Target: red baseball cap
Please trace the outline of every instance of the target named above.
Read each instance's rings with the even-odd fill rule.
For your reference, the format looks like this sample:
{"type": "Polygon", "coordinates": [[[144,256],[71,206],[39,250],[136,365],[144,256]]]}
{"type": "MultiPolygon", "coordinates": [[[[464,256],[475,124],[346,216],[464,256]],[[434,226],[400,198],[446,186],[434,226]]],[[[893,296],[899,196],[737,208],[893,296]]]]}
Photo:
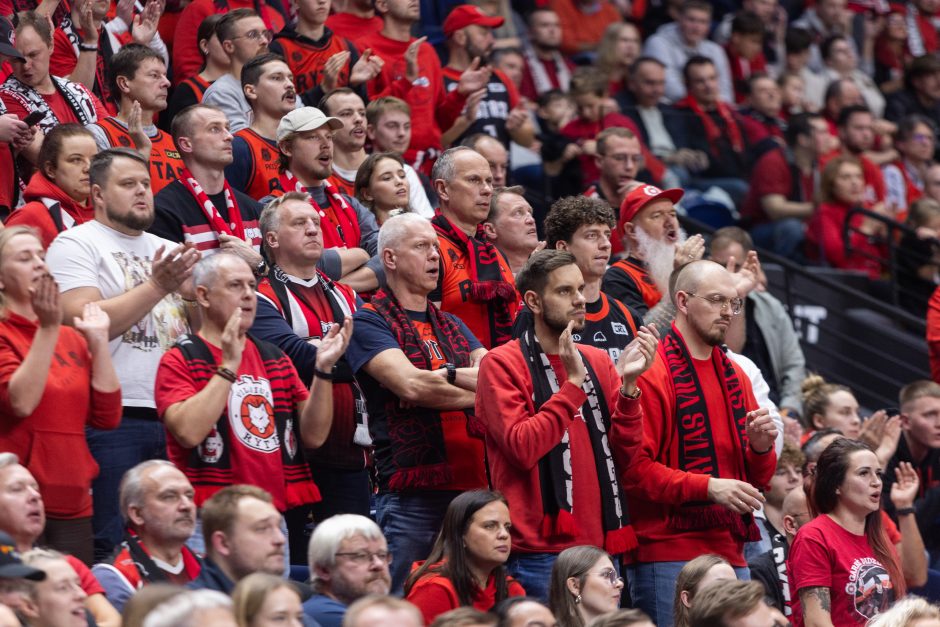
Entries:
{"type": "Polygon", "coordinates": [[[621,205],[617,231],[622,232],[625,224],[632,221],[640,210],[652,202],[663,199],[676,203],[683,197],[684,193],[680,188],[664,190],[652,185],[644,184],[635,188],[626,195],[621,205]]]}
{"type": "Polygon", "coordinates": [[[478,6],[467,4],[463,4],[454,8],[447,17],[443,24],[443,30],[446,37],[450,37],[453,33],[470,25],[480,25],[489,28],[497,28],[503,25],[505,21],[503,17],[486,15],[478,6]]]}

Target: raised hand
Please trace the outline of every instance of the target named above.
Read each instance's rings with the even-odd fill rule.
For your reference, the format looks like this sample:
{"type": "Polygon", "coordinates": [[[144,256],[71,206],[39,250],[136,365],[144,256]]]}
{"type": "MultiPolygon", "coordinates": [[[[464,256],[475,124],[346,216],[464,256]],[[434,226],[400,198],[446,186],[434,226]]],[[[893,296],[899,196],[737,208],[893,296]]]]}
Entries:
{"type": "Polygon", "coordinates": [[[244,259],[253,269],[259,266],[263,258],[254,248],[251,244],[237,237],[223,233],[219,233],[220,250],[230,252],[244,259]]]}
{"type": "Polygon", "coordinates": [[[615,364],[615,368],[623,383],[625,388],[632,388],[637,378],[651,366],[655,359],[659,335],[658,331],[654,325],[640,327],[635,338],[626,346],[615,364]]]}
{"type": "Polygon", "coordinates": [[[193,268],[201,256],[192,244],[179,244],[164,254],[165,250],[164,245],[157,249],[152,262],[150,279],[159,290],[167,294],[177,291],[184,282],[191,276],[193,268]]]}
{"type": "Polygon", "coordinates": [[[236,308],[224,327],[221,337],[222,358],[222,362],[221,366],[230,370],[236,373],[240,365],[243,352],[246,342],[247,337],[246,332],[242,329],[241,322],[243,314],[241,308],[236,308]]]}
{"type": "Polygon", "coordinates": [[[731,275],[739,296],[743,298],[758,286],[761,273],[757,252],[752,250],[748,253],[744,262],[737,270],[734,256],[729,257],[726,268],[731,275]]]}
{"type": "Polygon", "coordinates": [[[418,78],[419,72],[418,55],[421,47],[427,40],[427,35],[412,41],[408,46],[404,55],[406,66],[405,75],[408,81],[413,83],[418,78]]]}
{"type": "Polygon", "coordinates": [[[487,93],[485,88],[477,91],[468,96],[463,112],[461,115],[467,122],[472,122],[476,120],[477,115],[480,103],[487,93]]]}
{"type": "Polygon", "coordinates": [[[159,22],[164,10],[165,4],[165,0],[148,0],[141,14],[134,17],[131,29],[134,42],[144,45],[149,46],[158,31],[159,22]]]}
{"type": "Polygon", "coordinates": [[[349,80],[350,85],[357,85],[368,82],[380,74],[385,61],[373,54],[371,49],[367,47],[351,69],[349,80]]]}
{"type": "Polygon", "coordinates": [[[895,508],[900,509],[912,507],[914,502],[917,497],[919,485],[919,478],[912,465],[908,462],[900,462],[895,471],[895,482],[891,485],[890,492],[890,499],[895,508]]]}
{"type": "Polygon", "coordinates": [[[330,372],[335,364],[345,353],[352,335],[353,323],[352,318],[347,316],[342,325],[333,324],[328,332],[322,339],[317,349],[315,367],[324,372],[330,372]]]}
{"type": "Polygon", "coordinates": [[[42,276],[30,289],[31,303],[38,320],[40,326],[45,328],[58,327],[62,320],[62,308],[57,284],[53,277],[47,273],[42,276]]]}
{"type": "Polygon", "coordinates": [[[699,233],[691,236],[683,243],[676,248],[674,260],[674,268],[678,268],[688,263],[702,259],[705,249],[705,243],[703,238],[699,233]]]}
{"type": "Polygon", "coordinates": [[[139,101],[135,100],[132,104],[128,116],[128,132],[137,150],[143,157],[149,161],[151,154],[152,142],[146,133],[143,127],[142,108],[139,101]]]}
{"type": "Polygon", "coordinates": [[[746,417],[746,431],[750,447],[756,452],[760,453],[768,451],[774,446],[778,432],[777,428],[772,419],[767,408],[762,408],[749,412],[746,417]]]}
{"type": "Polygon", "coordinates": [[[135,0],[118,0],[116,7],[116,16],[122,20],[126,24],[129,29],[132,25],[134,20],[135,0]]]}
{"type": "Polygon", "coordinates": [[[493,70],[485,65],[481,67],[481,61],[479,57],[475,57],[468,68],[462,73],[458,83],[457,91],[463,95],[468,95],[479,90],[486,88],[493,70]]]}
{"type": "Polygon", "coordinates": [[[732,479],[724,479],[712,477],[708,481],[707,491],[709,500],[725,507],[734,512],[742,514],[748,514],[760,508],[765,499],[757,489],[749,483],[732,479]]]}
{"type": "Polygon", "coordinates": [[[331,56],[324,65],[321,81],[324,92],[328,93],[338,87],[339,74],[347,64],[351,54],[348,50],[339,52],[331,56]]]}
{"type": "Polygon", "coordinates": [[[99,33],[94,23],[93,9],[94,5],[94,0],[77,0],[73,6],[72,11],[72,22],[79,27],[82,35],[82,43],[96,46],[98,43],[99,33]]]}
{"type": "Polygon", "coordinates": [[[84,305],[81,317],[74,317],[73,326],[84,335],[91,351],[97,348],[102,348],[107,347],[109,340],[110,317],[97,303],[89,302],[84,305]]]}
{"type": "Polygon", "coordinates": [[[579,387],[584,383],[587,373],[583,360],[576,346],[572,336],[573,336],[574,321],[570,321],[565,329],[561,334],[559,338],[559,356],[566,370],[568,377],[568,381],[579,387]]]}
{"type": "Polygon", "coordinates": [[[511,132],[522,127],[529,119],[529,113],[524,103],[520,102],[516,107],[511,110],[506,121],[506,130],[511,132]]]}

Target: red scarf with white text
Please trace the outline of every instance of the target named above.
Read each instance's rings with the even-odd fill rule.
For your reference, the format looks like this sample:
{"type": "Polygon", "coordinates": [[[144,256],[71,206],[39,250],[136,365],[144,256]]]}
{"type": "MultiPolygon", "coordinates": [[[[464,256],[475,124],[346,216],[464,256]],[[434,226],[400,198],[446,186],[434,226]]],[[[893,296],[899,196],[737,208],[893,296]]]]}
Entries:
{"type": "Polygon", "coordinates": [[[247,242],[244,230],[241,213],[235,200],[234,195],[227,181],[224,184],[223,190],[225,197],[230,223],[226,221],[198,182],[189,170],[185,168],[180,179],[184,186],[192,193],[212,228],[217,233],[224,233],[236,237],[247,242]]]}
{"type": "MultiPolygon", "coordinates": [[[[320,211],[324,248],[354,248],[359,247],[361,236],[361,231],[355,211],[338,190],[325,180],[323,185],[331,211],[329,216],[321,209],[320,211]]],[[[302,193],[308,193],[308,189],[288,170],[284,170],[280,178],[281,189],[285,192],[296,191],[302,193]]]]}

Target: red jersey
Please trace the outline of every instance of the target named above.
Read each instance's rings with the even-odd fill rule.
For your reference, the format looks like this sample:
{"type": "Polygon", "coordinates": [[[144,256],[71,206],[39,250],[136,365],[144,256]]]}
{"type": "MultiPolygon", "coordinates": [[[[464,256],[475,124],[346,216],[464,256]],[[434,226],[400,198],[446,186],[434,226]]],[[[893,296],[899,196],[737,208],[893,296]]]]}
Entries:
{"type": "MultiPolygon", "coordinates": [[[[179,153],[172,138],[169,134],[157,129],[156,136],[150,137],[151,143],[150,167],[151,185],[153,193],[157,193],[170,183],[178,179],[185,168],[179,153]]],[[[126,126],[116,118],[99,119],[97,124],[104,132],[111,147],[132,148],[133,143],[126,126]]]]}
{"type": "Polygon", "coordinates": [[[321,84],[323,68],[328,60],[337,53],[348,51],[353,53],[352,57],[345,67],[337,75],[336,88],[348,85],[350,69],[358,56],[352,43],[332,33],[328,28],[322,38],[316,41],[296,32],[293,27],[289,26],[277,34],[269,47],[270,51],[282,55],[294,76],[294,84],[298,93],[303,93],[321,84]]]}
{"type": "Polygon", "coordinates": [[[333,14],[328,17],[325,24],[336,36],[348,39],[354,42],[358,39],[378,33],[382,30],[384,23],[380,16],[374,15],[369,18],[364,18],[348,13],[344,13],[339,12],[333,14]]]}
{"type": "Polygon", "coordinates": [[[351,198],[355,198],[355,180],[348,180],[334,170],[333,174],[327,179],[327,182],[334,186],[340,192],[351,198]]]}
{"type": "MultiPolygon", "coordinates": [[[[59,124],[73,123],[84,124],[84,120],[74,111],[60,91],[56,90],[53,94],[39,94],[44,102],[52,112],[59,124]]],[[[0,91],[0,98],[9,113],[13,114],[22,120],[35,110],[27,108],[22,102],[5,91],[0,91]]],[[[97,118],[91,121],[101,120],[111,115],[96,96],[82,86],[77,88],[86,92],[92,111],[84,112],[89,116],[93,114],[97,118]]]]}
{"type": "Polygon", "coordinates": [[[234,134],[234,142],[243,142],[248,152],[249,158],[240,166],[248,176],[242,181],[230,181],[230,184],[254,199],[259,200],[271,194],[273,190],[280,188],[279,177],[279,160],[280,152],[276,143],[262,136],[248,126],[234,134]]]}

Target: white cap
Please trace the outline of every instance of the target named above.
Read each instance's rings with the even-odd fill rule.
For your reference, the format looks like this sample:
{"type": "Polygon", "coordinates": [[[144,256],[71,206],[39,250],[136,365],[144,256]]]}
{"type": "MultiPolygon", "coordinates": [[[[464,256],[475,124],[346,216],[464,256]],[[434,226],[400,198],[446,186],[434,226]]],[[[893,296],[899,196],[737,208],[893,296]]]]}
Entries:
{"type": "Polygon", "coordinates": [[[337,118],[327,116],[318,108],[306,106],[294,110],[282,117],[277,129],[277,140],[280,141],[290,134],[319,129],[328,124],[331,130],[338,130],[344,128],[344,123],[337,118]]]}

